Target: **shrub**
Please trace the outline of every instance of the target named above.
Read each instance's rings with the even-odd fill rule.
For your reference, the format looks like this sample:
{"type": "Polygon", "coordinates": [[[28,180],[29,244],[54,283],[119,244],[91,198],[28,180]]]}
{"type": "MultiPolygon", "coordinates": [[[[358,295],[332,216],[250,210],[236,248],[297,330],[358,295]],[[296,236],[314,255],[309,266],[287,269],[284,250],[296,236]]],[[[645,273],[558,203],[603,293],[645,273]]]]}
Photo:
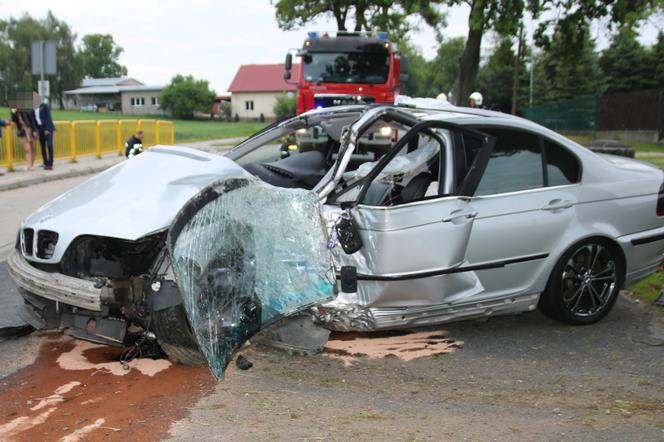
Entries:
{"type": "Polygon", "coordinates": [[[288,95],[284,94],[277,97],[275,105],[273,110],[279,120],[280,119],[287,118],[296,115],[296,107],[297,107],[295,95],[289,97],[288,95]]]}
{"type": "Polygon", "coordinates": [[[189,119],[193,118],[196,112],[209,112],[215,96],[214,91],[210,90],[208,80],[195,80],[192,75],[184,76],[178,74],[172,78],[171,82],[164,88],[159,99],[161,109],[171,108],[174,116],[180,118],[189,119]]]}

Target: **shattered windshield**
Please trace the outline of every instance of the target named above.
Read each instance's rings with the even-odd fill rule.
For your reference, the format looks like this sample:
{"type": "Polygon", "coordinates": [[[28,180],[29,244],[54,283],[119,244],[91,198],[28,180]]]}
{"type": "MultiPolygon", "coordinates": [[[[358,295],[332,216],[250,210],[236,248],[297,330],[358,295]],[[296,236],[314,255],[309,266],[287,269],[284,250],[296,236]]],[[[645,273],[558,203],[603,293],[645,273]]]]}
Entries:
{"type": "Polygon", "coordinates": [[[187,314],[201,350],[215,376],[221,378],[235,351],[249,338],[263,328],[284,317],[332,299],[334,278],[332,259],[326,247],[325,235],[317,196],[306,190],[277,188],[252,177],[226,179],[207,188],[185,206],[177,216],[169,234],[169,247],[178,284],[187,314]]]}

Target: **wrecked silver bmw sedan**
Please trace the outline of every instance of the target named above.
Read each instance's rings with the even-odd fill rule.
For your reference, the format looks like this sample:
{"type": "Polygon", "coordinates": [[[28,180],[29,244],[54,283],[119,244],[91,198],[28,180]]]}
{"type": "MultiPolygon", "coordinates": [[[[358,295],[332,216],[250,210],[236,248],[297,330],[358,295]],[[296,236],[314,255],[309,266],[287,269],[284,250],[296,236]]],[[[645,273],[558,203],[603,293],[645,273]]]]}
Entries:
{"type": "Polygon", "coordinates": [[[158,146],[98,175],[39,209],[23,222],[8,267],[26,300],[24,317],[37,328],[65,328],[76,337],[117,345],[126,344],[133,333],[155,337],[170,358],[185,363],[201,362],[201,352],[216,376],[221,376],[234,351],[252,335],[283,318],[306,312],[308,320],[329,330],[383,330],[430,325],[448,321],[541,309],[548,316],[572,324],[591,324],[609,313],[621,288],[656,272],[664,252],[664,175],[658,168],[631,159],[598,155],[535,123],[505,114],[450,106],[427,110],[415,102],[394,106],[346,106],[309,112],[263,129],[223,157],[180,147],[158,146]]]}

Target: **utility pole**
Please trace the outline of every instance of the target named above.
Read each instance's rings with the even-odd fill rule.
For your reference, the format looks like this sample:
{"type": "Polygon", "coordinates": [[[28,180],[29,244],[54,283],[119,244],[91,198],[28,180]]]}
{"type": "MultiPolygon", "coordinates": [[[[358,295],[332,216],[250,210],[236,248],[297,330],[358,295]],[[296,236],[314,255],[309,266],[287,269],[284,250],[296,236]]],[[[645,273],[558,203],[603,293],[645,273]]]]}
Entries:
{"type": "Polygon", "coordinates": [[[511,114],[516,115],[517,111],[518,103],[520,80],[520,65],[522,56],[523,36],[523,23],[521,23],[519,30],[518,42],[517,49],[517,53],[515,58],[513,74],[513,86],[512,97],[511,114]]]}

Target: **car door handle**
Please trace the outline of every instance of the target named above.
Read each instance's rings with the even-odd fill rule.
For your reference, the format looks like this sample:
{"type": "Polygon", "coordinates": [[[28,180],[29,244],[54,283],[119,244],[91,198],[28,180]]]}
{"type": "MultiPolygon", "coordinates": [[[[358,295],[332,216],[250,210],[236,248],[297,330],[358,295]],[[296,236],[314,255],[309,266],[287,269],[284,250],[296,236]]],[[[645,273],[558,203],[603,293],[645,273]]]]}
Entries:
{"type": "Polygon", "coordinates": [[[456,219],[463,218],[471,219],[475,218],[478,214],[477,211],[460,209],[461,210],[456,210],[452,212],[451,212],[449,216],[442,219],[442,222],[451,222],[456,219]]]}
{"type": "Polygon", "coordinates": [[[546,206],[542,207],[542,210],[552,211],[561,210],[569,208],[573,206],[573,203],[570,201],[562,199],[555,199],[551,201],[550,201],[546,206]]]}

